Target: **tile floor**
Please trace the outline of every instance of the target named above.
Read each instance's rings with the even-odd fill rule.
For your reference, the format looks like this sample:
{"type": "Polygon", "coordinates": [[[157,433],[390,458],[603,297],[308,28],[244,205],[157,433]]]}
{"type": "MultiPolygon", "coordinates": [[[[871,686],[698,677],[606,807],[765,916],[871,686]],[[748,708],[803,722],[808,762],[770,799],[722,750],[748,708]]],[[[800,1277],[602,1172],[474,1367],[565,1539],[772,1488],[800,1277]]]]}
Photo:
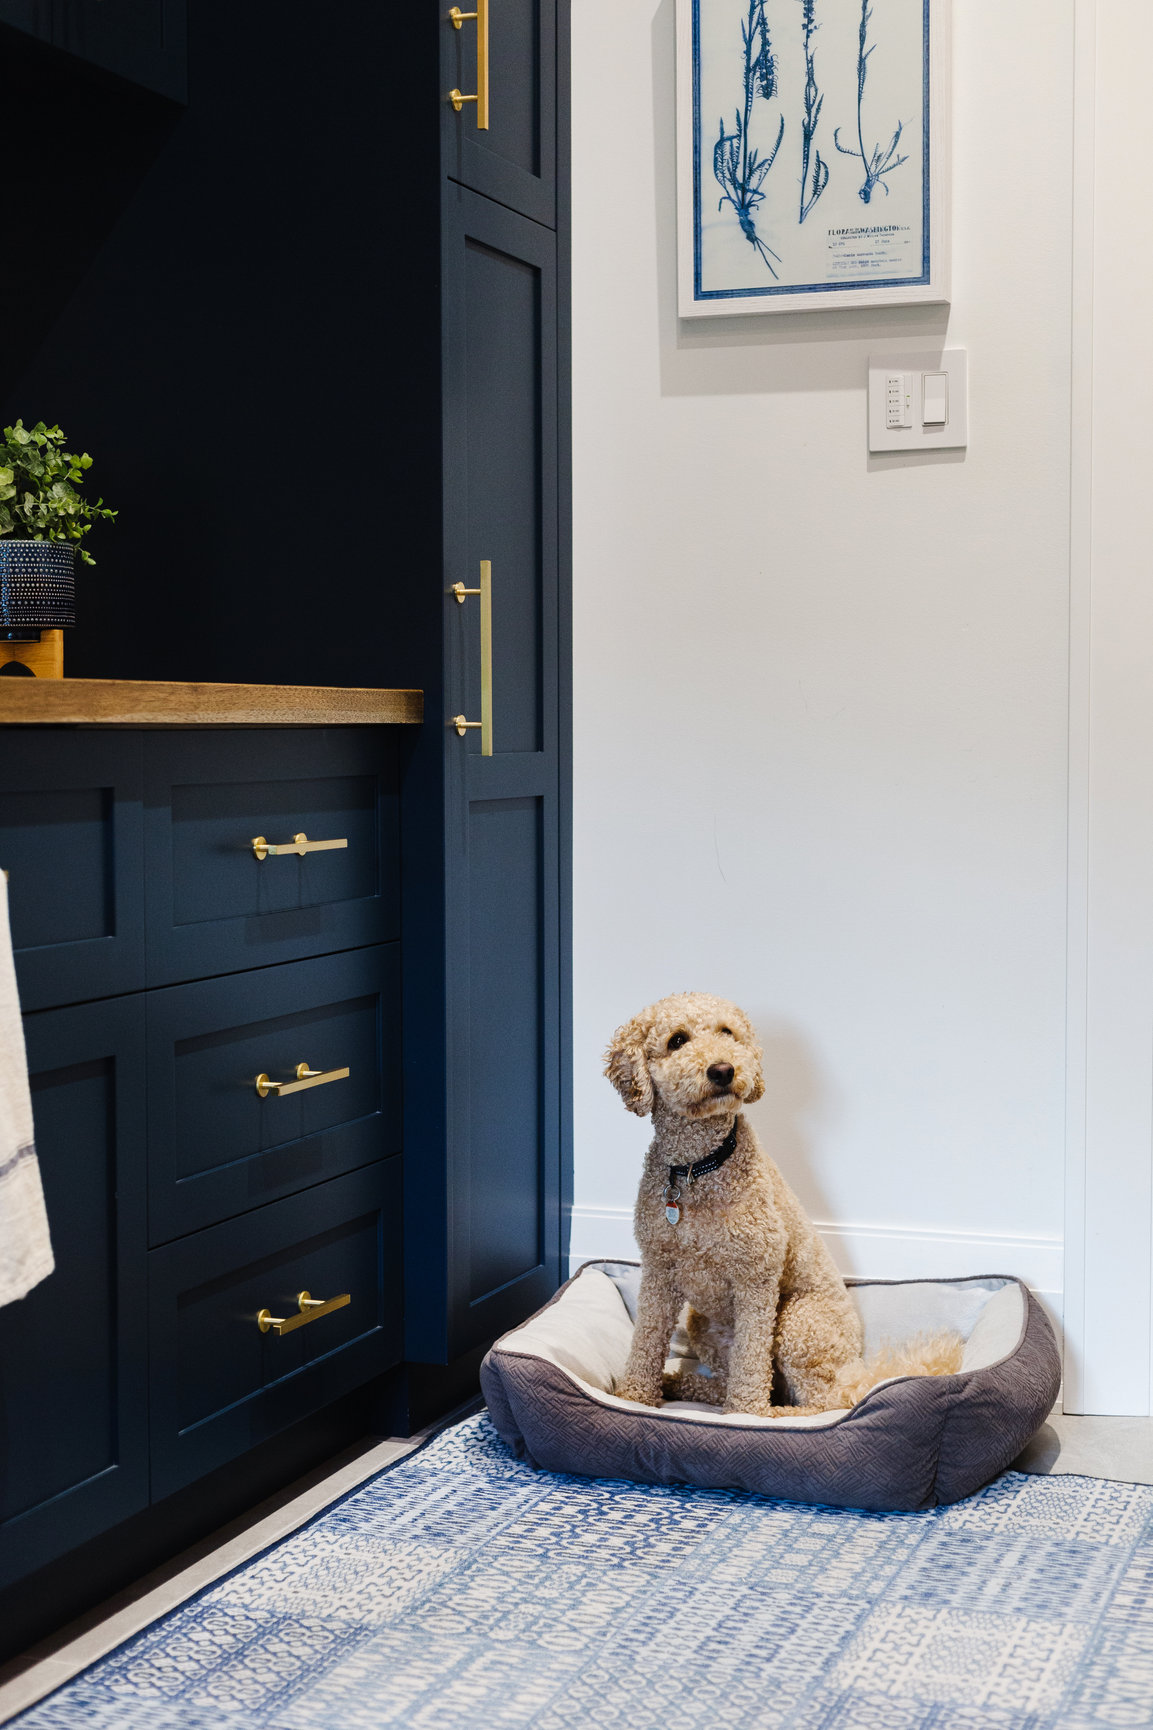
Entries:
{"type": "MultiPolygon", "coordinates": [[[[412,1438],[366,1439],[203,1541],[5,1666],[0,1666],[0,1724],[5,1723],[142,1628],[297,1527],[381,1469],[419,1445],[425,1433],[412,1438]]],[[[1018,1470],[1039,1474],[1083,1474],[1130,1482],[1153,1483],[1153,1418],[1076,1417],[1054,1412],[1015,1464],[1018,1470]]]]}
{"type": "Polygon", "coordinates": [[[1017,1470],[1039,1474],[1076,1474],[1153,1485],[1153,1417],[1127,1417],[1067,1416],[1055,1410],[1015,1463],[1017,1470]]]}

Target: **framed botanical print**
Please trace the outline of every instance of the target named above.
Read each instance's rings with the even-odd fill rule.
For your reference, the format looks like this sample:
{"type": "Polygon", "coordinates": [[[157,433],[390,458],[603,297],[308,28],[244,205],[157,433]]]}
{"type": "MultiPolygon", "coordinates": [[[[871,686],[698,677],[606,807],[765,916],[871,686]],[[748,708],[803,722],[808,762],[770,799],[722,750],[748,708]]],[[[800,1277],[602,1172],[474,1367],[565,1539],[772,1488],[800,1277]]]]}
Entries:
{"type": "Polygon", "coordinates": [[[688,317],[946,301],[949,295],[950,0],[677,0],[679,313],[688,317]]]}

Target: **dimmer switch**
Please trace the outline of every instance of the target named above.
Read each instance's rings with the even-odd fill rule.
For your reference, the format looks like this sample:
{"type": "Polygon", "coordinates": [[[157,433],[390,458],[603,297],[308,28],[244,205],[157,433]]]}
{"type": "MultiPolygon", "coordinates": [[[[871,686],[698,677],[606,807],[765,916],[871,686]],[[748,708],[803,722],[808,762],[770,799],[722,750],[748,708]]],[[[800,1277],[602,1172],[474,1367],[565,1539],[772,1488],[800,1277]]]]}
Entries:
{"type": "Polygon", "coordinates": [[[912,375],[905,372],[892,372],[886,376],[886,424],[889,429],[911,428],[913,424],[913,400],[912,375]]]}

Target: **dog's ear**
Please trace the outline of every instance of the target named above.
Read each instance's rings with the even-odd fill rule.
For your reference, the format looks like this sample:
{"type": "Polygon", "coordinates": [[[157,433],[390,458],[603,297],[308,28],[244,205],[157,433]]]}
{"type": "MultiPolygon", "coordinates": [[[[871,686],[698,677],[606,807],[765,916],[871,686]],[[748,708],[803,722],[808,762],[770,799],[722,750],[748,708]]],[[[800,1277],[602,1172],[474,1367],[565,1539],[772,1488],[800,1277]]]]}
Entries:
{"type": "Polygon", "coordinates": [[[753,1057],[754,1063],[753,1081],[750,1091],[744,1096],[743,1104],[753,1104],[763,1096],[765,1089],[763,1070],[763,1053],[751,1022],[742,1013],[740,1017],[740,1031],[742,1042],[747,1046],[753,1057]]]}
{"type": "Polygon", "coordinates": [[[644,1040],[649,1024],[639,1015],[617,1030],[606,1054],[604,1073],[620,1094],[628,1110],[641,1117],[649,1115],[653,1107],[653,1089],[644,1052],[644,1040]]]}

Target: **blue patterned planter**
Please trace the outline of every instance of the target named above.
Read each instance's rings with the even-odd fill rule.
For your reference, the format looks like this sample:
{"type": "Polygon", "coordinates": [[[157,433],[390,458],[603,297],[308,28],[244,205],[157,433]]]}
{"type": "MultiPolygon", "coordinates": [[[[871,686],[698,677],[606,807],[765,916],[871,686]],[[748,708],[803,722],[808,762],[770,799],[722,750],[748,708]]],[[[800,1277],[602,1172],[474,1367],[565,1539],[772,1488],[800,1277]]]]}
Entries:
{"type": "Polygon", "coordinates": [[[40,630],[74,626],[75,620],[74,547],[65,544],[0,537],[0,640],[7,636],[11,640],[40,630]]]}

